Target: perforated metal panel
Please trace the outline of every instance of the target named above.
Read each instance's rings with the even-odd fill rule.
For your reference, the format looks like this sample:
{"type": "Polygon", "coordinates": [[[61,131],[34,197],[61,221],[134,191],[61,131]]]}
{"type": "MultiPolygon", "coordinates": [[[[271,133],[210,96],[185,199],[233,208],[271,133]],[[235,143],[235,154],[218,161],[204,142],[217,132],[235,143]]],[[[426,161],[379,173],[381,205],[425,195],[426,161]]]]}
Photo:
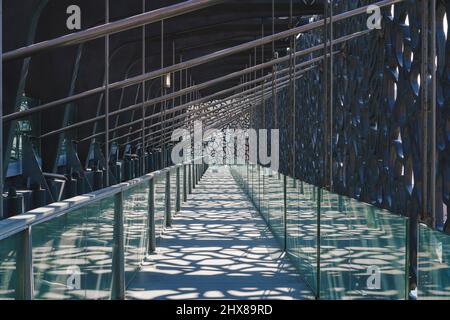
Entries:
{"type": "MultiPolygon", "coordinates": [[[[367,35],[356,38],[334,48],[339,53],[334,56],[333,135],[333,181],[334,191],[390,210],[404,215],[415,216],[421,213],[423,182],[422,163],[423,147],[420,79],[421,63],[421,1],[406,1],[395,6],[382,9],[382,29],[373,31],[367,35]]],[[[307,182],[322,186],[325,178],[325,159],[329,149],[325,137],[326,115],[323,98],[323,64],[319,63],[315,68],[306,72],[296,82],[296,128],[295,143],[296,159],[295,176],[307,182]]],[[[436,212],[437,227],[442,226],[449,211],[450,163],[450,42],[444,28],[444,19],[448,20],[450,2],[437,0],[437,143],[436,212]]],[[[290,174],[288,151],[294,146],[289,134],[291,127],[288,90],[284,90],[277,95],[278,125],[280,129],[280,144],[283,148],[280,157],[282,173],[290,174]]],[[[362,15],[334,24],[334,39],[367,29],[367,15],[362,15]]],[[[297,51],[322,43],[322,29],[300,35],[297,41],[297,51]]],[[[335,1],[334,13],[338,14],[376,1],[335,1]]],[[[272,101],[268,100],[265,110],[266,128],[272,128],[271,114],[272,101]]],[[[323,54],[319,52],[297,60],[297,64],[323,54]]],[[[263,114],[257,114],[257,123],[263,125],[263,114]]],[[[429,153],[431,153],[431,134],[429,134],[429,153]]],[[[421,216],[423,220],[428,221],[427,216],[421,216]]]]}

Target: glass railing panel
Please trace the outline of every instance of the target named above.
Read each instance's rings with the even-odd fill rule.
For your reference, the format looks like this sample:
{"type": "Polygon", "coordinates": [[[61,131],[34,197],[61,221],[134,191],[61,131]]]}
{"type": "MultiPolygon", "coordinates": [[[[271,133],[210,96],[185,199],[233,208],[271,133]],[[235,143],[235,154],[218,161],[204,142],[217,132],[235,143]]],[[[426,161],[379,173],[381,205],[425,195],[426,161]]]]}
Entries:
{"type": "Polygon", "coordinates": [[[264,202],[264,187],[263,189],[264,184],[263,172],[264,168],[262,166],[258,165],[257,169],[258,189],[258,202],[257,204],[259,212],[262,214],[264,202]]]}
{"type": "Polygon", "coordinates": [[[33,262],[34,284],[34,299],[56,299],[60,300],[69,299],[83,299],[86,295],[85,289],[86,285],[84,274],[84,270],[88,263],[85,252],[86,245],[85,244],[86,239],[84,227],[87,209],[84,207],[43,223],[33,226],[32,231],[32,246],[33,262]]]}
{"type": "Polygon", "coordinates": [[[244,180],[244,172],[246,172],[247,168],[247,166],[245,165],[235,165],[230,167],[234,178],[240,187],[245,190],[245,184],[246,184],[244,180]]]}
{"type": "Polygon", "coordinates": [[[262,167],[261,169],[262,173],[262,190],[263,198],[261,202],[261,207],[260,211],[267,223],[269,223],[269,197],[270,193],[269,188],[269,179],[272,172],[269,168],[262,167]]]}
{"type": "Polygon", "coordinates": [[[244,189],[248,194],[249,190],[248,173],[248,169],[249,165],[247,164],[246,163],[244,170],[243,168],[243,173],[242,178],[243,176],[244,189]]]}
{"type": "Polygon", "coordinates": [[[243,164],[245,165],[240,165],[239,168],[240,172],[239,175],[241,183],[241,187],[245,190],[246,190],[246,183],[245,178],[246,180],[246,175],[247,165],[243,164]]]}
{"type": "Polygon", "coordinates": [[[114,197],[111,196],[86,207],[86,218],[84,226],[84,232],[85,258],[87,263],[83,269],[84,283],[86,290],[86,299],[110,299],[112,287],[112,268],[114,237],[114,224],[115,204],[114,197]]]}
{"type": "Polygon", "coordinates": [[[248,190],[248,194],[251,200],[252,198],[253,200],[253,182],[252,177],[253,179],[253,174],[252,172],[253,166],[252,164],[248,164],[247,176],[248,190]]]}
{"type": "Polygon", "coordinates": [[[298,244],[300,237],[300,232],[299,230],[301,221],[299,215],[300,210],[299,205],[299,192],[295,180],[290,177],[286,177],[286,239],[287,251],[295,263],[299,259],[297,251],[298,244]]]}
{"type": "Polygon", "coordinates": [[[176,212],[176,205],[177,187],[176,183],[177,169],[175,168],[170,170],[170,205],[171,203],[170,209],[173,216],[176,212]]]}
{"type": "Polygon", "coordinates": [[[124,227],[124,242],[125,276],[127,285],[132,279],[136,271],[139,267],[144,257],[146,250],[148,227],[148,187],[146,182],[132,187],[123,192],[123,205],[124,227]]]}
{"type": "Polygon", "coordinates": [[[249,164],[247,166],[246,180],[248,188],[248,192],[251,197],[252,189],[251,172],[251,166],[253,165],[249,164]]]}
{"type": "Polygon", "coordinates": [[[165,199],[166,177],[163,175],[159,175],[154,178],[154,188],[155,192],[154,196],[155,200],[155,235],[157,240],[159,239],[164,229],[165,225],[165,199]]]}
{"type": "Polygon", "coordinates": [[[107,198],[48,221],[33,226],[32,233],[33,266],[34,280],[34,299],[111,299],[112,275],[112,258],[114,219],[114,196],[107,198]]]}
{"type": "Polygon", "coordinates": [[[255,195],[254,204],[257,209],[260,210],[261,194],[260,172],[260,166],[256,165],[255,164],[253,179],[254,179],[255,191],[255,195]]]}
{"type": "Polygon", "coordinates": [[[249,171],[250,176],[249,179],[251,183],[251,197],[253,204],[256,204],[257,203],[257,199],[258,185],[258,181],[256,177],[256,165],[254,164],[250,164],[250,173],[249,171]]]}
{"type": "Polygon", "coordinates": [[[140,238],[138,250],[138,256],[140,261],[144,260],[147,254],[148,250],[149,228],[149,218],[148,214],[149,210],[149,186],[148,182],[145,182],[140,185],[139,192],[139,197],[137,205],[136,210],[140,212],[140,217],[139,222],[136,227],[138,234],[139,232],[140,238]]]}
{"type": "Polygon", "coordinates": [[[450,236],[439,231],[433,230],[426,226],[421,224],[419,228],[418,270],[418,299],[450,299],[450,236]]]}
{"type": "Polygon", "coordinates": [[[184,176],[183,167],[180,167],[179,171],[179,175],[180,191],[180,206],[183,201],[184,184],[183,182],[184,176]]]}
{"type": "Polygon", "coordinates": [[[318,204],[316,196],[318,188],[298,180],[288,177],[286,189],[286,238],[287,251],[291,260],[300,274],[314,292],[317,293],[317,271],[318,219],[318,204]]]}
{"type": "Polygon", "coordinates": [[[284,247],[285,230],[284,221],[284,192],[283,188],[284,180],[284,176],[276,172],[272,171],[269,175],[267,180],[268,184],[267,189],[268,193],[269,215],[269,224],[274,234],[279,241],[281,246],[284,247]]]}
{"type": "Polygon", "coordinates": [[[241,188],[245,190],[244,179],[244,173],[246,166],[247,165],[239,165],[237,166],[238,170],[238,174],[241,188]]]}
{"type": "Polygon", "coordinates": [[[325,299],[405,299],[407,290],[407,234],[408,218],[398,216],[364,203],[325,191],[322,192],[320,216],[320,298],[325,299]]]}
{"type": "Polygon", "coordinates": [[[20,244],[20,234],[15,235],[0,241],[0,300],[11,299],[16,299],[17,297],[18,276],[17,269],[17,264],[18,252],[20,244]]]}
{"type": "Polygon", "coordinates": [[[263,168],[260,166],[258,166],[257,169],[258,188],[258,210],[262,211],[261,210],[261,205],[263,201],[263,183],[262,172],[263,168]]]}
{"type": "Polygon", "coordinates": [[[240,166],[231,166],[230,169],[232,174],[238,185],[242,188],[242,184],[241,173],[242,173],[241,168],[240,166]]]}

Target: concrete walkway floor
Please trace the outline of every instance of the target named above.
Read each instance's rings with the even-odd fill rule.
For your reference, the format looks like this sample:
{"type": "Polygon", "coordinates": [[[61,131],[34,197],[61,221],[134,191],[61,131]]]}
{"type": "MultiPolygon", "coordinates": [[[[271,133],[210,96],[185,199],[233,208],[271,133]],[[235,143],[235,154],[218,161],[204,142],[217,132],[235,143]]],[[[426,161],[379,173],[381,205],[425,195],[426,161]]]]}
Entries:
{"type": "Polygon", "coordinates": [[[127,290],[127,299],[311,299],[312,295],[283,253],[262,219],[246,196],[233,179],[228,167],[210,168],[178,214],[173,218],[173,227],[165,231],[164,235],[154,255],[149,256],[127,290]]]}

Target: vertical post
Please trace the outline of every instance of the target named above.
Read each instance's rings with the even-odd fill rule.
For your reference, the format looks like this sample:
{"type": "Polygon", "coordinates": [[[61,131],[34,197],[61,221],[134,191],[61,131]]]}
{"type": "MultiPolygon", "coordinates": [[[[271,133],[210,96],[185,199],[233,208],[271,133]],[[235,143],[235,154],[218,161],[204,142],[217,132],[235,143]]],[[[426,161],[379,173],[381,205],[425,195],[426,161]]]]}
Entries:
{"type": "MultiPolygon", "coordinates": [[[[276,129],[278,128],[277,119],[278,115],[277,108],[277,97],[276,78],[277,78],[276,73],[276,65],[273,65],[272,70],[272,129],[276,129]]],[[[278,58],[276,54],[274,52],[273,54],[273,59],[274,59],[278,58]]]]}
{"type": "Polygon", "coordinates": [[[123,193],[119,191],[114,197],[114,222],[113,239],[114,239],[112,263],[112,278],[112,293],[111,295],[113,300],[125,300],[125,272],[124,249],[124,228],[123,205],[123,193]]]}
{"type": "MultiPolygon", "coordinates": [[[[105,160],[106,177],[105,175],[106,181],[106,187],[110,186],[109,167],[110,156],[109,151],[109,102],[110,104],[109,97],[110,99],[109,92],[109,83],[110,77],[109,73],[110,53],[109,51],[110,47],[110,42],[109,33],[105,37],[105,156],[106,162],[105,160]]],[[[109,0],[105,0],[105,23],[109,23],[110,18],[109,16],[110,12],[109,4],[109,0]]]]}
{"type": "MultiPolygon", "coordinates": [[[[189,82],[188,77],[189,79],[188,70],[187,68],[185,71],[185,83],[184,87],[187,88],[189,87],[189,82]]],[[[185,161],[189,161],[189,158],[192,156],[192,151],[193,143],[191,140],[191,153],[184,155],[183,153],[184,159],[185,161]]],[[[188,91],[185,96],[185,103],[186,103],[190,102],[189,98],[190,96],[188,91]]],[[[186,129],[190,129],[187,125],[186,128],[186,129]]]]}
{"type": "Polygon", "coordinates": [[[165,176],[166,181],[165,188],[165,205],[166,223],[166,227],[171,227],[172,223],[172,219],[171,196],[171,187],[170,174],[170,170],[167,170],[165,176]]]}
{"type": "Polygon", "coordinates": [[[334,33],[333,10],[333,4],[334,6],[333,0],[330,0],[330,10],[329,14],[330,18],[330,47],[329,45],[330,62],[329,69],[330,67],[329,84],[329,99],[328,97],[329,107],[329,141],[330,146],[329,149],[329,181],[330,191],[333,191],[333,129],[334,125],[333,118],[333,106],[334,84],[333,86],[334,81],[333,76],[334,70],[333,49],[334,33]]]}
{"type": "Polygon", "coordinates": [[[148,207],[149,212],[148,213],[149,216],[148,221],[149,225],[148,226],[149,236],[148,253],[154,253],[156,249],[156,238],[155,215],[155,186],[154,177],[152,177],[149,181],[148,207]]]}
{"type": "Polygon", "coordinates": [[[246,161],[246,174],[245,179],[246,185],[245,183],[246,187],[246,193],[249,194],[250,192],[249,185],[249,181],[248,176],[249,178],[249,172],[248,167],[249,169],[248,161],[246,161]]]}
{"type": "Polygon", "coordinates": [[[431,56],[432,68],[431,73],[432,77],[431,102],[431,145],[431,186],[430,190],[431,204],[431,221],[432,227],[436,228],[442,221],[438,221],[436,215],[436,175],[437,171],[436,167],[437,163],[436,136],[436,102],[437,88],[436,69],[437,67],[435,59],[437,55],[436,30],[436,0],[431,0],[431,56]]]}
{"type": "MultiPolygon", "coordinates": [[[[143,175],[147,172],[146,168],[145,153],[146,153],[145,149],[145,114],[146,88],[146,84],[145,79],[142,83],[142,139],[142,155],[141,155],[143,159],[142,164],[142,170],[141,174],[143,175]]],[[[146,71],[146,25],[142,25],[142,74],[144,75],[146,71]]],[[[146,11],[146,0],[142,0],[143,13],[147,12],[146,11]]]]}
{"type": "Polygon", "coordinates": [[[409,287],[409,291],[415,290],[417,287],[417,246],[418,242],[417,225],[419,220],[425,221],[429,218],[428,203],[428,193],[429,189],[428,178],[428,163],[429,165],[428,152],[429,148],[428,143],[428,119],[429,121],[428,113],[429,109],[428,102],[428,62],[429,64],[428,48],[429,16],[429,0],[422,0],[421,21],[421,80],[421,106],[422,128],[421,146],[422,158],[422,204],[420,210],[420,218],[416,213],[410,214],[409,225],[409,276],[410,280],[409,287]]]}
{"type": "MultiPolygon", "coordinates": [[[[290,138],[292,144],[290,154],[290,162],[291,168],[290,167],[291,177],[295,178],[295,120],[296,116],[295,99],[295,90],[294,86],[295,76],[295,37],[293,34],[290,38],[289,63],[289,85],[290,109],[290,114],[291,126],[290,130],[291,136],[291,140],[290,138]]],[[[289,29],[293,29],[293,4],[292,0],[290,0],[290,8],[289,25],[289,29]]]]}
{"type": "Polygon", "coordinates": [[[329,23],[328,14],[329,10],[328,5],[328,0],[324,1],[324,22],[322,37],[323,35],[323,70],[322,77],[323,99],[324,129],[324,142],[323,146],[324,166],[322,181],[321,183],[324,188],[329,185],[328,177],[329,175],[329,154],[328,156],[329,149],[328,145],[329,141],[329,134],[328,121],[329,117],[328,102],[328,56],[327,58],[328,50],[328,33],[329,23]]]}
{"type": "Polygon", "coordinates": [[[181,210],[181,194],[180,175],[180,167],[177,167],[176,172],[176,207],[175,211],[178,212],[181,210]]]}
{"type": "Polygon", "coordinates": [[[192,192],[192,178],[191,167],[191,163],[190,163],[186,166],[188,166],[188,193],[191,194],[192,192]]]}
{"type": "Polygon", "coordinates": [[[194,160],[191,165],[192,167],[192,189],[195,189],[196,185],[195,175],[196,171],[194,160]]]}
{"type": "Polygon", "coordinates": [[[283,225],[284,231],[283,229],[284,235],[284,251],[287,252],[287,176],[285,175],[283,175],[283,220],[283,225]]]}
{"type": "Polygon", "coordinates": [[[319,300],[320,298],[320,290],[321,276],[320,272],[321,258],[321,221],[320,217],[321,213],[321,202],[322,194],[321,190],[323,190],[319,187],[313,187],[313,195],[316,196],[317,204],[317,227],[316,231],[317,235],[317,243],[316,254],[317,258],[316,263],[316,275],[317,273],[316,280],[316,299],[319,300]]]}
{"type": "MultiPolygon", "coordinates": [[[[3,157],[4,157],[3,148],[3,85],[2,81],[3,77],[2,68],[3,63],[0,63],[0,220],[4,219],[3,208],[3,200],[4,180],[3,157]]],[[[2,59],[2,51],[3,53],[2,44],[3,40],[2,39],[3,30],[2,17],[2,0],[0,0],[0,59],[2,59]]]]}
{"type": "Polygon", "coordinates": [[[32,300],[34,295],[33,267],[32,246],[32,241],[31,228],[29,227],[20,233],[20,239],[18,243],[17,258],[17,264],[18,284],[16,295],[18,300],[32,300]]]}
{"type": "Polygon", "coordinates": [[[199,182],[200,178],[200,171],[199,173],[200,169],[200,165],[199,164],[195,164],[196,170],[196,186],[199,182]]]}
{"type": "MultiPolygon", "coordinates": [[[[275,2],[276,1],[272,0],[272,35],[276,34],[275,33],[275,2]]],[[[273,39],[272,44],[272,59],[275,51],[275,42],[273,39]]]]}
{"type": "Polygon", "coordinates": [[[421,47],[421,94],[422,116],[422,177],[423,181],[422,192],[422,206],[421,211],[422,219],[425,220],[428,214],[428,172],[428,115],[429,108],[428,103],[428,65],[429,61],[428,52],[428,24],[429,0],[422,0],[422,14],[421,47]]]}
{"type": "MultiPolygon", "coordinates": [[[[276,77],[277,77],[276,72],[277,65],[275,64],[272,68],[272,129],[276,129],[278,128],[277,119],[278,121],[277,102],[277,98],[276,77]]],[[[275,2],[276,1],[272,0],[272,35],[276,34],[275,33],[275,2]]],[[[275,54],[275,42],[273,39],[272,44],[272,59],[275,59],[279,57],[275,54]]]]}
{"type": "Polygon", "coordinates": [[[257,198],[257,208],[260,212],[261,210],[261,193],[260,176],[260,166],[258,163],[256,166],[257,181],[258,185],[257,190],[258,197],[257,198]]]}
{"type": "MultiPolygon", "coordinates": [[[[165,130],[166,108],[166,101],[165,98],[163,102],[161,102],[163,110],[162,119],[162,130],[160,138],[160,143],[162,154],[162,161],[161,168],[164,168],[166,166],[165,159],[165,147],[163,144],[163,138],[165,134],[165,130]]],[[[164,20],[161,20],[161,69],[165,68],[164,67],[164,20]]],[[[165,96],[165,75],[161,77],[161,96],[165,96]]]]}
{"type": "MultiPolygon", "coordinates": [[[[262,120],[263,126],[262,124],[262,129],[266,129],[265,113],[266,113],[264,97],[264,85],[265,81],[261,81],[261,94],[262,116],[262,120]]],[[[264,43],[261,47],[261,63],[264,63],[264,43]]],[[[264,20],[262,20],[261,31],[261,37],[264,38],[264,20]]],[[[261,79],[264,75],[264,68],[262,68],[261,71],[261,79]]]]}
{"type": "MultiPolygon", "coordinates": [[[[195,158],[195,143],[194,139],[191,139],[191,159],[189,159],[190,162],[192,158],[192,162],[195,158]]],[[[194,122],[192,122],[191,130],[192,134],[191,137],[194,137],[195,133],[195,129],[194,122]]],[[[190,91],[189,94],[189,101],[192,102],[193,100],[193,91],[190,91]]],[[[192,85],[192,77],[193,76],[189,75],[189,87],[193,86],[192,85]]],[[[189,106],[193,109],[195,109],[195,106],[193,105],[189,106]]],[[[191,171],[188,172],[191,174],[191,171]]],[[[191,189],[190,192],[191,194],[191,189]]]]}
{"type": "Polygon", "coordinates": [[[198,183],[198,165],[194,163],[193,165],[194,167],[194,188],[198,183]]]}
{"type": "Polygon", "coordinates": [[[187,200],[187,175],[186,164],[183,164],[183,202],[186,202],[187,200]]]}
{"type": "MultiPolygon", "coordinates": [[[[255,103],[253,109],[253,128],[256,129],[256,121],[257,107],[257,103],[255,103]]],[[[254,61],[253,65],[256,66],[257,64],[257,47],[254,47],[254,61]]],[[[253,76],[253,80],[256,80],[257,78],[257,72],[255,69],[253,76]]],[[[255,94],[256,94],[257,90],[257,86],[256,82],[253,86],[255,94]]]]}
{"type": "MultiPolygon", "coordinates": [[[[183,71],[184,70],[180,69],[179,73],[179,78],[180,84],[179,82],[180,88],[181,91],[184,88],[183,83],[183,71]]],[[[183,103],[183,95],[180,95],[179,98],[179,105],[181,106],[183,103]]],[[[179,60],[179,62],[182,63],[183,61],[183,57],[180,53],[179,60]]]]}
{"type": "MultiPolygon", "coordinates": [[[[172,76],[171,87],[171,93],[175,93],[176,90],[175,89],[176,82],[175,81],[176,72],[173,72],[171,76],[172,76]]],[[[176,49],[175,47],[175,43],[176,42],[172,41],[172,64],[175,65],[176,63],[175,53],[176,49]]],[[[173,97],[172,102],[172,106],[170,107],[174,108],[175,106],[175,97],[173,97]]],[[[180,89],[181,91],[181,86],[180,89]]]]}

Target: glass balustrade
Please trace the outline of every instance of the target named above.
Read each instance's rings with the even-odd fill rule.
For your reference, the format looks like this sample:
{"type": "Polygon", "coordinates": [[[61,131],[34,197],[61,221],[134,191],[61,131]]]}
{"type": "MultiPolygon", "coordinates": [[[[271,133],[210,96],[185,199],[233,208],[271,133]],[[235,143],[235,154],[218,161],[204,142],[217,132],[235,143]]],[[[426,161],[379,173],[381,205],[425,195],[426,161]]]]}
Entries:
{"type": "Polygon", "coordinates": [[[439,231],[433,230],[426,226],[421,224],[419,228],[418,269],[418,299],[450,299],[450,236],[439,231]]]}
{"type": "Polygon", "coordinates": [[[124,249],[125,269],[126,283],[128,284],[132,279],[141,262],[144,258],[147,251],[148,235],[148,226],[149,196],[148,183],[144,183],[132,187],[123,193],[123,207],[124,229],[124,249]]]}
{"type": "Polygon", "coordinates": [[[318,188],[295,179],[288,177],[286,188],[286,240],[287,252],[298,271],[310,288],[317,293],[317,270],[318,226],[318,209],[317,196],[318,188]]]}
{"type": "MultiPolygon", "coordinates": [[[[0,299],[21,299],[27,296],[25,291],[32,295],[32,299],[113,299],[119,294],[123,299],[125,293],[117,293],[130,283],[149,251],[150,233],[154,227],[157,240],[161,235],[165,226],[166,200],[169,199],[172,212],[176,209],[177,183],[177,168],[171,168],[169,181],[172,189],[166,189],[166,172],[155,174],[152,180],[144,179],[136,184],[108,193],[98,192],[98,200],[90,200],[71,209],[61,209],[61,213],[56,212],[45,219],[37,220],[30,228],[31,238],[23,230],[0,240],[0,299]],[[32,267],[29,277],[34,283],[27,287],[24,282],[27,265],[32,267]],[[25,239],[30,239],[31,261],[26,260],[27,255],[23,251],[26,247],[25,239]],[[154,205],[155,226],[150,227],[150,214],[154,205]],[[120,279],[124,280],[120,290],[120,279]],[[154,187],[150,188],[151,182],[154,187]]],[[[181,183],[183,169],[180,168],[181,183]]]]}
{"type": "Polygon", "coordinates": [[[285,239],[285,227],[284,220],[285,222],[284,211],[284,189],[283,191],[284,181],[283,183],[284,176],[273,171],[271,171],[267,177],[267,186],[266,190],[268,191],[268,221],[273,233],[280,243],[281,247],[284,247],[285,239]]]}
{"type": "Polygon", "coordinates": [[[407,270],[408,218],[396,215],[359,201],[322,190],[320,205],[320,296],[325,299],[407,299],[407,270]]]}
{"type": "Polygon", "coordinates": [[[155,234],[157,242],[159,241],[159,238],[163,231],[165,226],[166,221],[165,212],[166,204],[165,206],[166,198],[166,179],[165,175],[161,175],[154,178],[154,185],[155,193],[154,197],[155,205],[155,234]]]}
{"type": "Polygon", "coordinates": [[[176,208],[177,188],[177,169],[175,168],[170,170],[170,209],[172,216],[174,216],[176,212],[176,208]]]}
{"type": "MultiPolygon", "coordinates": [[[[322,299],[406,299],[408,288],[408,218],[396,215],[362,202],[335,194],[284,175],[270,169],[249,164],[243,171],[239,165],[232,168],[233,174],[248,193],[280,244],[286,251],[299,273],[314,293],[322,299]]],[[[428,275],[428,279],[439,279],[438,275],[428,275]]],[[[443,289],[448,288],[444,283],[443,289]]]]}
{"type": "Polygon", "coordinates": [[[0,241],[0,300],[9,299],[16,299],[18,294],[18,276],[19,278],[18,269],[18,259],[20,252],[20,242],[21,238],[19,233],[14,235],[0,241]]]}
{"type": "MultiPolygon", "coordinates": [[[[230,167],[237,182],[248,194],[308,286],[320,299],[407,299],[408,287],[408,219],[351,198],[338,195],[273,171],[269,168],[253,165],[240,165],[230,167]]],[[[147,180],[74,208],[33,224],[31,228],[31,238],[33,299],[110,299],[114,297],[114,283],[119,270],[117,266],[118,238],[123,240],[124,285],[130,282],[147,254],[150,235],[150,205],[154,206],[155,238],[159,239],[165,227],[166,205],[169,201],[173,213],[176,206],[176,168],[170,170],[170,180],[165,172],[152,177],[153,189],[147,180]],[[123,218],[123,225],[117,225],[118,217],[123,218]],[[171,184],[170,193],[166,186],[167,182],[171,184]]],[[[450,299],[450,236],[419,224],[418,259],[418,299],[450,299]]],[[[24,297],[23,273],[25,269],[24,232],[20,231],[0,241],[0,299],[15,299],[24,297]]],[[[181,183],[183,169],[179,171],[181,183]]]]}

